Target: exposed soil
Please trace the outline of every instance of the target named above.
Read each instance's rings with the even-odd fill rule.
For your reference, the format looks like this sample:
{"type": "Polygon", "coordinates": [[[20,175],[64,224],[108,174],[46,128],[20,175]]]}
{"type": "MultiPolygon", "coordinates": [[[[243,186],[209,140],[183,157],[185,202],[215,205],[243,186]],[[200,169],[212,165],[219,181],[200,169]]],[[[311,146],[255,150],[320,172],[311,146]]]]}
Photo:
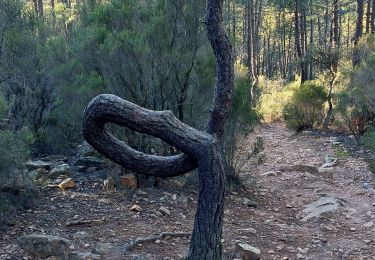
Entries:
{"type": "MultiPolygon", "coordinates": [[[[230,259],[231,251],[237,243],[243,242],[261,249],[261,259],[375,259],[375,225],[371,225],[371,221],[375,221],[375,206],[374,175],[369,171],[363,154],[359,151],[354,154],[349,153],[344,146],[328,134],[321,135],[308,132],[296,135],[279,123],[260,127],[245,142],[245,154],[249,151],[256,136],[262,137],[264,141],[263,162],[257,166],[252,159],[246,163],[243,179],[253,175],[257,181],[257,191],[252,199],[248,194],[234,192],[227,195],[225,211],[225,221],[223,233],[223,244],[225,256],[230,259]],[[322,197],[332,197],[340,200],[341,204],[338,210],[310,219],[306,222],[301,221],[300,214],[304,207],[322,197]],[[311,170],[307,166],[317,169],[324,163],[327,154],[338,158],[337,164],[323,172],[311,170]],[[254,208],[247,206],[244,202],[245,197],[257,201],[258,206],[254,208]]],[[[189,245],[189,238],[168,238],[138,245],[124,256],[117,248],[135,238],[159,234],[163,232],[191,232],[193,223],[196,203],[196,191],[183,188],[145,189],[139,191],[103,192],[95,180],[91,180],[84,186],[64,192],[58,189],[43,189],[42,193],[37,199],[35,207],[31,210],[19,212],[14,225],[0,235],[0,259],[37,259],[27,255],[19,246],[16,239],[22,234],[41,233],[61,236],[72,241],[71,251],[94,252],[98,242],[111,243],[113,249],[101,254],[102,259],[178,259],[184,257],[189,245]],[[170,209],[170,216],[157,213],[161,205],[170,209]],[[141,212],[134,212],[129,209],[135,204],[140,206],[141,212]],[[87,231],[87,238],[77,237],[77,232],[87,231]],[[83,224],[75,222],[93,220],[95,222],[83,224]]]]}

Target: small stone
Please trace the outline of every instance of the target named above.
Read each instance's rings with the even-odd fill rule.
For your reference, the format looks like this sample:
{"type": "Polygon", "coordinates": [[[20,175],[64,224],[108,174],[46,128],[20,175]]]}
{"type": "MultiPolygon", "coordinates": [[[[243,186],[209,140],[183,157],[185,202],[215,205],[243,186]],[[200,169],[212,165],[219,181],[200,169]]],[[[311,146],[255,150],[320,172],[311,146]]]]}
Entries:
{"type": "Polygon", "coordinates": [[[90,244],[86,243],[85,245],[84,243],[84,248],[86,248],[90,247],[90,244]]]}
{"type": "Polygon", "coordinates": [[[238,243],[236,247],[236,250],[240,253],[243,260],[259,260],[260,258],[261,251],[257,248],[249,245],[245,243],[238,243]]]}
{"type": "Polygon", "coordinates": [[[137,189],[136,194],[140,196],[143,196],[147,195],[147,192],[146,192],[142,190],[138,190],[137,189]]]}
{"type": "Polygon", "coordinates": [[[353,232],[357,230],[355,229],[357,228],[351,227],[350,230],[351,231],[353,232]]]}
{"type": "Polygon", "coordinates": [[[243,198],[243,201],[244,205],[248,206],[249,207],[256,208],[258,207],[258,203],[255,201],[251,200],[247,198],[243,198]]]}
{"type": "Polygon", "coordinates": [[[131,211],[136,212],[140,212],[141,211],[141,207],[139,205],[135,204],[130,208],[131,211]]]}
{"type": "Polygon", "coordinates": [[[163,215],[167,215],[170,216],[171,212],[170,214],[170,210],[163,206],[162,205],[159,209],[159,213],[160,211],[163,215]]]}
{"type": "Polygon", "coordinates": [[[256,234],[257,232],[257,230],[253,228],[249,227],[251,228],[241,229],[239,229],[240,232],[252,234],[256,234]]]}
{"type": "Polygon", "coordinates": [[[373,227],[374,225],[374,221],[371,221],[366,223],[365,222],[364,227],[369,228],[373,227]]]}
{"type": "Polygon", "coordinates": [[[305,259],[305,255],[304,257],[303,255],[299,253],[295,256],[297,256],[297,259],[305,259]]]}
{"type": "Polygon", "coordinates": [[[68,178],[64,180],[59,184],[57,186],[63,190],[67,189],[68,188],[74,188],[76,184],[75,183],[72,178],[68,178]]]}
{"type": "Polygon", "coordinates": [[[75,250],[75,248],[72,244],[71,246],[69,246],[70,251],[71,250],[75,250]]]}
{"type": "Polygon", "coordinates": [[[156,244],[160,244],[161,242],[161,240],[156,240],[155,242],[156,244]]]}

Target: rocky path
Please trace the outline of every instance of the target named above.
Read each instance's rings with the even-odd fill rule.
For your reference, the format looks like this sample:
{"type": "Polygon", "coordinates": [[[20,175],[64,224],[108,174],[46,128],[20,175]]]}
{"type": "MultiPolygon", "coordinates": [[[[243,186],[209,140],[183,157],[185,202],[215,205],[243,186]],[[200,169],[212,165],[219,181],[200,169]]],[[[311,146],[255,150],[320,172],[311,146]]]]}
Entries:
{"type": "MultiPolygon", "coordinates": [[[[243,152],[248,153],[256,136],[261,137],[264,143],[264,150],[258,160],[247,160],[241,178],[247,180],[255,178],[257,184],[255,195],[233,192],[227,195],[223,239],[224,252],[226,259],[238,258],[236,247],[248,245],[260,250],[260,259],[375,259],[375,206],[374,175],[370,173],[365,162],[360,155],[352,155],[345,148],[341,139],[327,135],[320,135],[307,132],[296,136],[280,124],[272,124],[260,128],[245,141],[243,152]]],[[[194,217],[196,190],[181,187],[175,188],[177,181],[173,181],[162,189],[146,189],[131,191],[106,192],[100,189],[100,181],[87,175],[84,182],[77,182],[79,187],[63,192],[58,189],[44,189],[38,199],[35,207],[16,216],[14,225],[0,232],[0,259],[44,259],[39,256],[32,255],[32,250],[23,250],[17,240],[24,235],[41,234],[46,237],[29,237],[25,243],[47,238],[52,239],[52,245],[62,248],[61,254],[69,255],[69,259],[181,259],[188,249],[189,238],[168,236],[151,242],[140,243],[124,256],[118,249],[131,239],[169,232],[191,232],[194,217]]]]}
{"type": "Polygon", "coordinates": [[[254,213],[252,217],[256,223],[252,226],[257,230],[256,239],[251,239],[250,243],[261,248],[263,259],[318,259],[375,259],[375,205],[374,176],[367,168],[367,164],[358,156],[351,156],[339,138],[328,135],[324,137],[310,132],[295,135],[280,124],[274,124],[262,128],[258,133],[264,140],[266,158],[265,163],[255,168],[260,188],[260,206],[254,213]],[[328,167],[319,169],[326,161],[328,167]]]}

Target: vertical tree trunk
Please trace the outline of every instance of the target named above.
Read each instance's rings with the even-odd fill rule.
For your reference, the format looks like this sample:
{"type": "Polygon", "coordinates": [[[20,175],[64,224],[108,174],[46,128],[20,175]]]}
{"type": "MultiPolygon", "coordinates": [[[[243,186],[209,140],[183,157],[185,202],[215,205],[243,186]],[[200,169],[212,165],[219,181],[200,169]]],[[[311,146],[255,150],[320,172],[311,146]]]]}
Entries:
{"type": "Polygon", "coordinates": [[[50,0],[51,13],[52,17],[52,22],[53,28],[56,28],[56,21],[55,6],[55,0],[50,0]]]}
{"type": "Polygon", "coordinates": [[[38,8],[38,14],[39,18],[43,19],[44,17],[44,11],[43,4],[43,0],[37,0],[38,8]]]}
{"type": "Polygon", "coordinates": [[[301,30],[303,30],[303,26],[300,25],[303,23],[303,17],[301,20],[300,13],[300,2],[299,0],[295,0],[295,9],[294,13],[295,29],[295,44],[299,61],[300,66],[301,78],[301,83],[303,83],[308,79],[307,76],[306,63],[304,55],[304,48],[303,50],[304,42],[304,38],[302,38],[301,30]]]}
{"type": "Polygon", "coordinates": [[[332,40],[333,38],[332,46],[332,50],[331,50],[334,54],[335,56],[332,62],[330,69],[329,68],[331,79],[330,79],[328,96],[327,98],[329,107],[326,116],[324,120],[323,125],[324,128],[328,128],[330,123],[333,121],[333,105],[332,101],[333,97],[333,91],[337,75],[338,67],[338,61],[340,41],[339,28],[339,16],[338,12],[339,0],[334,0],[333,3],[333,28],[332,33],[333,31],[332,40]]]}
{"type": "Polygon", "coordinates": [[[360,50],[357,48],[361,35],[362,37],[363,25],[363,20],[364,4],[363,0],[357,0],[357,17],[356,28],[354,38],[354,43],[353,58],[352,62],[354,67],[360,64],[361,60],[360,50]]]}
{"type": "Polygon", "coordinates": [[[371,1],[373,0],[367,0],[367,4],[366,19],[366,34],[370,33],[371,16],[371,1]]]}
{"type": "Polygon", "coordinates": [[[371,22],[371,32],[374,33],[375,33],[375,0],[372,0],[372,6],[371,19],[370,24],[371,22]]]}

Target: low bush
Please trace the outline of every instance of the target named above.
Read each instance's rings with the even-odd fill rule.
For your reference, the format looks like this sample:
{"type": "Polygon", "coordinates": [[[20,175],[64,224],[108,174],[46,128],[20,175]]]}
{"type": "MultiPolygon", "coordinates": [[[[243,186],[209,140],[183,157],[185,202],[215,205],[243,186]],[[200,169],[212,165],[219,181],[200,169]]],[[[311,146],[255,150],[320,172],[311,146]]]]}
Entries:
{"type": "Polygon", "coordinates": [[[323,86],[319,85],[313,81],[308,81],[303,84],[298,88],[296,89],[291,98],[291,99],[283,109],[283,117],[286,123],[287,127],[297,131],[301,131],[305,129],[309,129],[318,127],[324,119],[324,105],[327,99],[327,93],[323,86]]]}
{"type": "Polygon", "coordinates": [[[30,146],[33,142],[33,136],[30,131],[25,128],[16,132],[7,130],[5,131],[0,131],[0,155],[1,153],[0,162],[0,176],[6,175],[12,169],[20,168],[26,160],[30,154],[30,146]]]}
{"type": "Polygon", "coordinates": [[[18,208],[27,208],[31,207],[32,199],[35,194],[35,188],[26,171],[23,171],[23,164],[29,156],[30,152],[30,146],[34,139],[32,134],[27,129],[23,129],[17,132],[9,131],[0,131],[0,212],[0,228],[6,224],[10,224],[12,214],[15,213],[18,208]]]}
{"type": "Polygon", "coordinates": [[[257,114],[262,122],[267,123],[276,122],[282,120],[283,116],[283,110],[286,105],[290,100],[292,96],[294,91],[298,86],[298,81],[294,81],[286,85],[282,80],[269,80],[261,77],[259,81],[259,87],[261,94],[259,101],[256,107],[257,114]]]}

